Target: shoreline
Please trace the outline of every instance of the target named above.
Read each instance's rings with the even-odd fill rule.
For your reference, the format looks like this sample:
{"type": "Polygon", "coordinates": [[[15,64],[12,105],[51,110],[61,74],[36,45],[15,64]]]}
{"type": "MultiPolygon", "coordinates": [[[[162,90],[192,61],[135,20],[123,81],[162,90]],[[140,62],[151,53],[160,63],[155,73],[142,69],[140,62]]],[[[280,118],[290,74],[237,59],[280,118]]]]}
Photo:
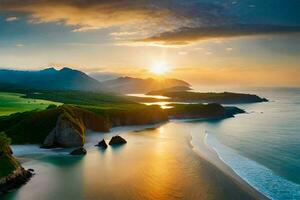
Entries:
{"type": "Polygon", "coordinates": [[[233,169],[220,159],[216,152],[212,149],[211,149],[205,144],[204,140],[200,141],[202,142],[201,146],[199,145],[196,147],[193,144],[193,137],[194,136],[190,135],[191,139],[189,144],[193,150],[200,158],[205,160],[218,169],[223,173],[235,183],[243,190],[246,192],[255,199],[266,200],[270,200],[269,198],[262,193],[256,189],[245,180],[236,173],[233,169]],[[199,149],[197,149],[198,146],[199,149]]]}
{"type": "MultiPolygon", "coordinates": [[[[255,199],[269,199],[264,195],[254,188],[241,177],[237,174],[225,163],[219,158],[216,152],[208,147],[202,140],[203,144],[203,145],[200,150],[197,150],[193,144],[192,143],[192,135],[190,135],[191,139],[189,143],[188,144],[192,149],[199,157],[201,159],[202,159],[210,164],[217,169],[232,181],[242,190],[248,194],[255,199]]],[[[148,128],[158,128],[162,125],[166,124],[164,123],[158,123],[160,124],[143,125],[137,126],[131,125],[133,126],[126,126],[114,127],[111,132],[110,132],[106,134],[101,134],[101,138],[105,138],[107,136],[119,135],[126,134],[129,132],[133,132],[142,131],[148,128]]],[[[96,132],[92,131],[88,131],[88,134],[92,137],[88,139],[93,139],[93,136],[97,136],[98,140],[100,135],[96,134],[96,132]]],[[[22,160],[25,164],[28,160],[22,160]]],[[[19,161],[20,157],[18,157],[19,161]]],[[[89,148],[89,146],[86,147],[89,148]]]]}
{"type": "Polygon", "coordinates": [[[20,167],[14,171],[6,177],[0,179],[0,196],[10,192],[11,191],[19,188],[30,180],[34,174],[32,172],[34,171],[29,169],[27,170],[22,167],[20,167]]]}

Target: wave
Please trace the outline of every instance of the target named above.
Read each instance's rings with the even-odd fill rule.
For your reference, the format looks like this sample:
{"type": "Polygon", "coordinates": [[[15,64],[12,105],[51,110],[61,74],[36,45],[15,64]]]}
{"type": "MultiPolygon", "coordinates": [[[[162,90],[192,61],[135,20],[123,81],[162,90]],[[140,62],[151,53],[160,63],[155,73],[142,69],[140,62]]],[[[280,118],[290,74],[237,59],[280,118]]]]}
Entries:
{"type": "MultiPolygon", "coordinates": [[[[210,149],[211,149],[218,155],[219,159],[229,167],[240,177],[255,189],[267,197],[274,200],[293,200],[300,199],[300,185],[299,185],[273,173],[273,171],[258,163],[248,158],[241,155],[233,149],[221,143],[214,135],[206,132],[204,138],[202,137],[204,140],[204,144],[210,149]]],[[[199,140],[200,135],[192,134],[192,140],[198,140],[198,142],[192,142],[192,145],[200,145],[199,140]]],[[[200,148],[195,146],[194,146],[194,148],[200,148]]]]}
{"type": "Polygon", "coordinates": [[[53,154],[54,155],[66,155],[69,153],[69,149],[58,148],[52,149],[44,149],[39,147],[41,146],[35,145],[11,145],[12,150],[14,155],[17,156],[34,155],[38,154],[49,155],[53,154]]]}

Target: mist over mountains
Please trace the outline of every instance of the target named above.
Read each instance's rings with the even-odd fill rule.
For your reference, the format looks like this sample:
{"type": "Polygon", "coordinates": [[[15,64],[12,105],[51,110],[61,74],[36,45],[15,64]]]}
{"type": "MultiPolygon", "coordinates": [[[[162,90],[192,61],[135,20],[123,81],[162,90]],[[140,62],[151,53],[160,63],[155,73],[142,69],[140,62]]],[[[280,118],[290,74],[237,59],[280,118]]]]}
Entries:
{"type": "Polygon", "coordinates": [[[0,69],[0,87],[25,89],[40,90],[68,90],[91,91],[97,92],[100,91],[123,94],[130,93],[146,93],[153,90],[157,90],[180,86],[190,87],[190,84],[184,81],[176,79],[159,79],[149,78],[145,79],[128,77],[124,77],[114,78],[113,76],[105,77],[105,74],[96,77],[101,77],[100,80],[94,78],[81,71],[65,67],[59,70],[52,68],[36,71],[23,71],[4,69],[0,69]]]}

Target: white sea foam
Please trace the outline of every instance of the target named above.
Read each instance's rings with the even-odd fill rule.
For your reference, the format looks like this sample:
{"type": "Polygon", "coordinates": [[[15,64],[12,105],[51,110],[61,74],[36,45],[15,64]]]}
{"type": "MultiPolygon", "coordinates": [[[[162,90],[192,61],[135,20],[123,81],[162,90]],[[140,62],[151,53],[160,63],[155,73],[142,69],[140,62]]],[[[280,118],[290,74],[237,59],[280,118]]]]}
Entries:
{"type": "Polygon", "coordinates": [[[41,148],[37,145],[11,145],[11,147],[15,156],[33,155],[36,154],[43,154],[47,155],[51,154],[55,155],[64,154],[62,155],[68,154],[68,149],[57,148],[55,149],[45,149],[41,148]]]}
{"type": "MultiPolygon", "coordinates": [[[[266,196],[271,199],[278,200],[293,200],[300,199],[300,185],[296,184],[273,173],[273,171],[258,163],[241,155],[233,149],[228,147],[220,142],[213,134],[209,133],[205,133],[204,143],[209,149],[213,149],[220,159],[228,166],[239,176],[254,188],[266,196]]],[[[192,134],[192,145],[201,145],[199,142],[200,135],[192,134]]],[[[201,147],[193,147],[197,149],[201,147]]]]}

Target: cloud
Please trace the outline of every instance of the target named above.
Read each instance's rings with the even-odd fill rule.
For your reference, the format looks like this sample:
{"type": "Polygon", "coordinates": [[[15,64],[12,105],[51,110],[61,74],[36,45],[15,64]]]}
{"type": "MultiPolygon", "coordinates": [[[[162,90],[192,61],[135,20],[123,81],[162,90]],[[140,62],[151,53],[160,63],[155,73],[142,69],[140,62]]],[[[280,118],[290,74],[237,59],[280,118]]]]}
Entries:
{"type": "Polygon", "coordinates": [[[18,19],[18,17],[14,16],[9,16],[11,17],[7,17],[5,20],[8,22],[17,21],[18,19]]]}
{"type": "Polygon", "coordinates": [[[228,38],[245,36],[262,35],[277,34],[281,34],[300,33],[300,26],[291,26],[269,25],[254,25],[238,24],[233,25],[218,26],[196,27],[186,27],[178,29],[173,31],[161,33],[147,38],[137,40],[134,42],[142,42],[157,43],[163,45],[186,45],[191,43],[205,40],[216,39],[228,38]]]}
{"type": "MultiPolygon", "coordinates": [[[[99,29],[117,26],[135,26],[140,25],[141,28],[147,25],[147,27],[157,24],[163,24],[162,20],[173,15],[168,9],[158,5],[160,1],[153,1],[153,2],[141,0],[122,0],[109,0],[111,1],[99,0],[73,1],[67,0],[31,0],[30,2],[21,0],[0,0],[0,11],[16,12],[27,13],[29,16],[29,21],[32,23],[48,23],[52,22],[55,23],[59,22],[67,26],[74,26],[74,32],[82,32],[99,29]],[[148,24],[142,24],[146,22],[148,24]]],[[[171,23],[168,24],[172,27],[171,23]]]]}
{"type": "Polygon", "coordinates": [[[136,46],[141,45],[164,46],[177,46],[186,45],[204,40],[256,35],[292,33],[299,32],[300,21],[297,17],[296,3],[287,4],[283,2],[275,5],[272,7],[288,9],[292,16],[296,16],[293,24],[286,24],[286,18],[279,14],[271,12],[272,16],[266,17],[256,10],[260,8],[263,2],[257,2],[254,9],[249,9],[249,2],[235,1],[209,1],[205,0],[199,1],[169,0],[165,1],[159,0],[78,0],[32,0],[28,1],[20,0],[0,0],[0,11],[26,14],[29,22],[34,24],[45,23],[54,23],[72,27],[72,32],[86,32],[113,27],[114,33],[111,34],[115,40],[119,41],[123,39],[122,45],[126,45],[131,44],[136,46]],[[258,21],[264,25],[251,25],[258,21]],[[241,12],[241,8],[252,11],[241,12]]]}
{"type": "Polygon", "coordinates": [[[16,47],[24,47],[24,44],[18,43],[20,44],[16,44],[16,47]]]}
{"type": "Polygon", "coordinates": [[[67,0],[32,0],[28,1],[20,0],[0,0],[0,11],[24,13],[28,15],[28,21],[32,23],[55,23],[64,25],[74,27],[73,32],[84,32],[106,28],[115,27],[126,27],[121,32],[134,32],[138,31],[142,34],[147,36],[161,32],[173,30],[185,26],[189,27],[199,23],[202,24],[220,23],[230,19],[223,15],[224,9],[222,6],[204,2],[169,0],[168,1],[154,0],[150,1],[146,0],[84,0],[73,1],[67,0]]]}
{"type": "Polygon", "coordinates": [[[138,33],[136,32],[131,32],[126,31],[122,32],[114,32],[110,33],[110,35],[115,36],[123,36],[134,35],[138,33]]]}

